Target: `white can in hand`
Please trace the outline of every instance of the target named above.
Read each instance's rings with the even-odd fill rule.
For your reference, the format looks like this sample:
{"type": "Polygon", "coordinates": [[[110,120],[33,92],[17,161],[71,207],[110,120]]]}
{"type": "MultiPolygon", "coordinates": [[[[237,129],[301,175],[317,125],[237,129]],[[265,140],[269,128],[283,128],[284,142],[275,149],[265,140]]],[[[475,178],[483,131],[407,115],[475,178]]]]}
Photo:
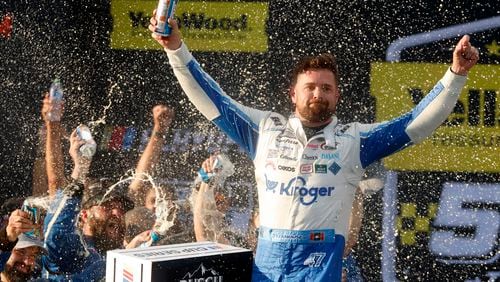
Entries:
{"type": "Polygon", "coordinates": [[[60,121],[61,119],[62,114],[63,92],[62,86],[60,81],[58,78],[54,79],[50,87],[49,92],[49,100],[52,104],[52,108],[47,114],[48,119],[51,121],[60,121]]]}
{"type": "Polygon", "coordinates": [[[169,36],[172,30],[168,23],[168,19],[174,17],[175,10],[178,0],[159,0],[156,12],[156,16],[157,24],[155,29],[155,33],[162,36],[169,36]]]}
{"type": "Polygon", "coordinates": [[[76,128],[76,132],[77,134],[80,139],[85,141],[85,145],[84,143],[79,149],[82,156],[88,159],[92,158],[96,151],[96,143],[93,138],[89,128],[85,125],[81,125],[76,128]]]}

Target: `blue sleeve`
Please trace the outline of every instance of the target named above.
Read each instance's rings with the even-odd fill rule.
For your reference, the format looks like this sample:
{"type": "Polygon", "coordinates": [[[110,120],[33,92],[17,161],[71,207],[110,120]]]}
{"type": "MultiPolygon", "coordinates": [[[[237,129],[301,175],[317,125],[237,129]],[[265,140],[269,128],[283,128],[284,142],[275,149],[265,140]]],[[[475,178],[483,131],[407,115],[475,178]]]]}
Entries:
{"type": "Polygon", "coordinates": [[[76,229],[77,219],[80,208],[81,199],[66,196],[63,192],[59,191],[56,195],[56,197],[51,208],[51,212],[47,214],[44,223],[45,241],[44,243],[48,253],[42,257],[43,264],[47,271],[52,273],[65,272],[73,273],[74,272],[80,272],[83,265],[88,255],[88,252],[84,244],[80,235],[76,229]]]}
{"type": "Polygon", "coordinates": [[[0,251],[0,272],[4,270],[5,265],[9,258],[11,254],[11,252],[0,251]]]}
{"type": "Polygon", "coordinates": [[[258,136],[258,123],[265,112],[246,107],[236,102],[227,96],[220,87],[209,75],[205,73],[196,60],[192,59],[187,65],[189,72],[213,104],[218,110],[221,115],[211,121],[215,124],[243,149],[254,160],[258,136]]]}
{"type": "Polygon", "coordinates": [[[80,273],[66,274],[55,274],[51,275],[47,278],[43,278],[31,280],[30,281],[42,282],[43,281],[66,281],[79,282],[96,281],[100,281],[105,278],[106,272],[106,263],[104,259],[99,259],[94,262],[87,267],[80,273]]]}
{"type": "Polygon", "coordinates": [[[402,149],[410,145],[411,141],[409,137],[405,132],[406,126],[411,119],[411,112],[398,118],[385,123],[380,124],[369,131],[360,133],[360,158],[363,169],[375,161],[381,159],[402,149]]]}
{"type": "MultiPolygon", "coordinates": [[[[444,85],[439,81],[427,96],[425,96],[419,104],[414,107],[412,111],[390,121],[382,123],[365,132],[360,131],[360,160],[363,168],[374,162],[405,148],[414,143],[408,133],[409,126],[418,118],[424,119],[431,121],[428,126],[431,132],[443,121],[439,120],[433,120],[436,114],[432,114],[425,116],[422,114],[431,103],[441,103],[436,101],[437,95],[446,95],[444,85]]],[[[429,135],[430,133],[425,133],[424,135],[429,135]]]]}

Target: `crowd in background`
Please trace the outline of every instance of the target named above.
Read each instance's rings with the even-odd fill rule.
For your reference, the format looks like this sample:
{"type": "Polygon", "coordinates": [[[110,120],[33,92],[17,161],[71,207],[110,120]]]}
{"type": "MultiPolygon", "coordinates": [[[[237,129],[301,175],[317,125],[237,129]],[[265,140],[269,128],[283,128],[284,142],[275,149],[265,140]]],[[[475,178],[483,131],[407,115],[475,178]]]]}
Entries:
{"type": "MultiPolygon", "coordinates": [[[[231,227],[231,222],[226,216],[232,203],[222,187],[227,176],[218,162],[221,158],[217,153],[209,156],[201,165],[200,170],[204,177],[195,174],[191,193],[187,199],[177,199],[175,187],[155,183],[154,171],[158,163],[168,130],[174,118],[174,111],[162,104],[152,108],[153,126],[148,143],[141,155],[130,180],[121,182],[107,178],[88,177],[93,155],[82,154],[82,147],[88,140],[83,139],[76,128],[67,136],[62,120],[65,102],[55,100],[45,95],[42,110],[42,117],[46,131],[45,150],[45,168],[48,189],[45,196],[20,197],[12,198],[2,204],[1,210],[2,218],[0,234],[0,257],[1,281],[97,281],[105,279],[105,259],[107,250],[125,249],[199,241],[211,241],[255,250],[259,223],[258,206],[253,207],[245,228],[231,227]],[[63,143],[69,138],[69,152],[72,162],[72,175],[64,175],[64,160],[63,143]]],[[[352,240],[348,242],[345,256],[351,260],[350,252],[356,243],[362,216],[362,196],[358,193],[352,224],[352,240]]],[[[359,272],[352,260],[346,267],[346,274],[350,270],[348,277],[360,279],[359,272]]]]}
{"type": "Polygon", "coordinates": [[[255,234],[258,219],[257,212],[253,213],[246,232],[234,232],[225,216],[231,203],[221,187],[225,181],[219,177],[221,168],[213,168],[218,154],[212,154],[202,164],[203,172],[212,176],[200,181],[193,181],[192,194],[186,199],[178,199],[174,186],[158,185],[153,172],[158,163],[168,130],[174,117],[174,111],[162,104],[152,108],[153,126],[149,140],[136,165],[133,177],[127,181],[88,177],[92,156],[83,153],[82,148],[87,142],[76,129],[68,135],[63,124],[64,102],[53,99],[47,94],[43,100],[42,115],[46,132],[45,149],[45,166],[48,191],[45,196],[21,198],[11,198],[2,205],[2,221],[0,235],[1,258],[0,265],[2,281],[98,281],[105,278],[105,253],[110,250],[136,248],[208,240],[253,249],[256,241],[255,234]],[[69,152],[72,162],[72,175],[64,175],[64,159],[63,144],[68,138],[70,143],[69,152]]]}

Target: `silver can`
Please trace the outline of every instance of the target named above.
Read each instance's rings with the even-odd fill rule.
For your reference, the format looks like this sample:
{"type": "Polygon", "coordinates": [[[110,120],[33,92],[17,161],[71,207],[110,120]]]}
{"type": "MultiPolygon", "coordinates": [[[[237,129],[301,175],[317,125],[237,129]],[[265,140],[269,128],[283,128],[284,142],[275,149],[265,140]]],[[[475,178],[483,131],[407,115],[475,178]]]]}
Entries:
{"type": "Polygon", "coordinates": [[[157,24],[155,29],[155,33],[162,36],[169,36],[172,30],[168,23],[168,19],[174,17],[175,10],[178,0],[159,0],[156,12],[156,16],[157,24]]]}

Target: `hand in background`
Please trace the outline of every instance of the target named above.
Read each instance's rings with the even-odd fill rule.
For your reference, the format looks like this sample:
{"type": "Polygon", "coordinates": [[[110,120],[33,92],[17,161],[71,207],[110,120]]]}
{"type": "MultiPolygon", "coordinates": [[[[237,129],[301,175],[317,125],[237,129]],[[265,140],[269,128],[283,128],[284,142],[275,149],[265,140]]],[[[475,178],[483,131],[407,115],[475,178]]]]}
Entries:
{"type": "Polygon", "coordinates": [[[142,244],[151,240],[151,230],[148,230],[141,233],[136,236],[130,241],[125,248],[127,249],[131,249],[139,247],[142,244]]]}
{"type": "Polygon", "coordinates": [[[202,166],[203,170],[207,173],[216,173],[217,171],[217,169],[214,169],[214,165],[218,154],[213,154],[215,155],[212,155],[203,162],[201,166],[202,166]]]}
{"type": "Polygon", "coordinates": [[[88,173],[89,167],[90,169],[91,160],[87,158],[82,157],[79,150],[81,146],[85,144],[85,141],[79,138],[75,128],[70,136],[70,146],[69,153],[73,161],[74,165],[73,171],[71,177],[76,180],[83,180],[88,173]]]}
{"type": "Polygon", "coordinates": [[[43,101],[42,109],[41,114],[42,112],[42,117],[45,123],[53,122],[57,122],[60,121],[63,115],[64,109],[64,101],[57,101],[51,100],[48,93],[45,93],[43,101]]]}
{"type": "Polygon", "coordinates": [[[12,242],[15,242],[20,234],[25,232],[29,232],[38,227],[31,221],[28,213],[19,209],[13,211],[9,217],[8,225],[6,229],[8,239],[12,242]]]}
{"type": "Polygon", "coordinates": [[[154,124],[154,130],[158,132],[164,133],[168,128],[171,124],[175,116],[175,111],[170,108],[166,106],[162,105],[157,105],[152,109],[154,124]]]}

